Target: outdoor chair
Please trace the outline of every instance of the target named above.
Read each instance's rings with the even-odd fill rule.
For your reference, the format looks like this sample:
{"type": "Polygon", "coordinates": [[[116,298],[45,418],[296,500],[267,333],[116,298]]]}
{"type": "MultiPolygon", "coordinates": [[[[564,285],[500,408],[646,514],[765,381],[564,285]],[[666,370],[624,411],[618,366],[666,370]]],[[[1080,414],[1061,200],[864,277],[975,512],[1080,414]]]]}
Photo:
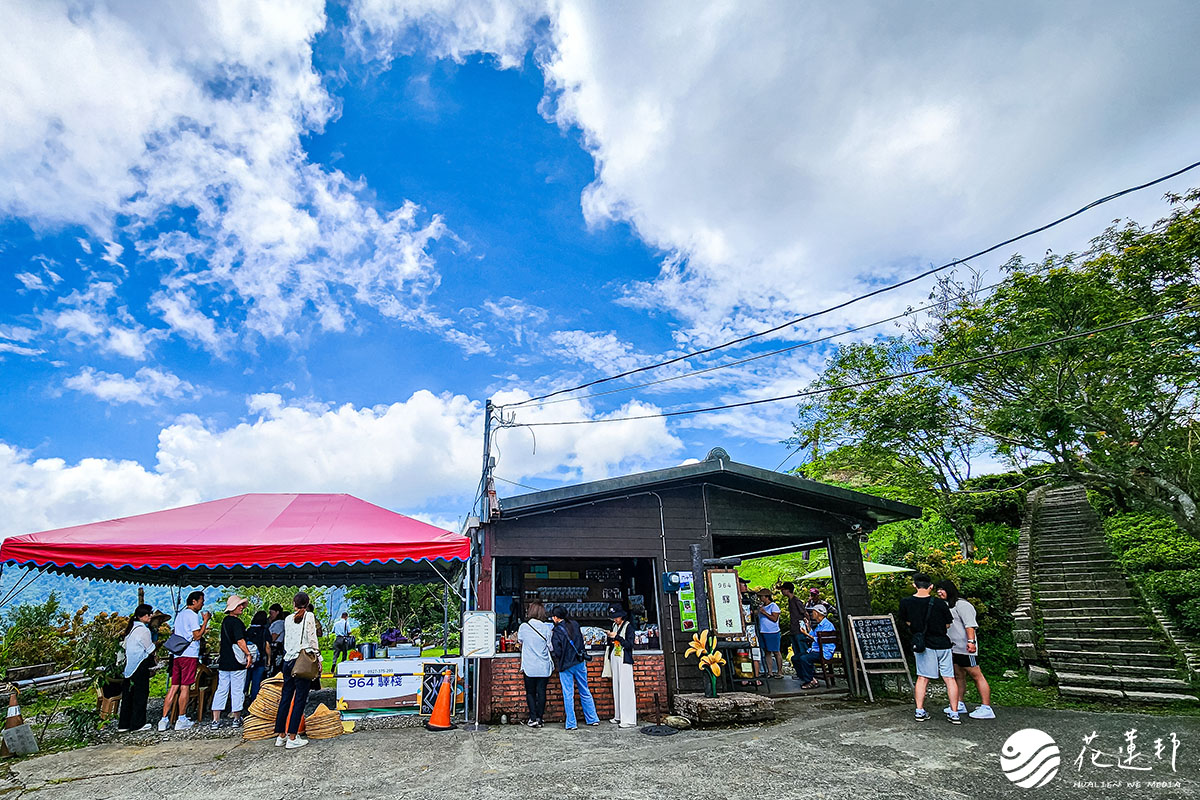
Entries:
{"type": "Polygon", "coordinates": [[[848,677],[840,635],[837,631],[817,631],[816,640],[820,653],[824,653],[824,645],[831,643],[835,645],[835,650],[831,657],[827,659],[823,658],[819,663],[827,688],[832,688],[835,684],[835,669],[839,665],[848,682],[848,677]]]}

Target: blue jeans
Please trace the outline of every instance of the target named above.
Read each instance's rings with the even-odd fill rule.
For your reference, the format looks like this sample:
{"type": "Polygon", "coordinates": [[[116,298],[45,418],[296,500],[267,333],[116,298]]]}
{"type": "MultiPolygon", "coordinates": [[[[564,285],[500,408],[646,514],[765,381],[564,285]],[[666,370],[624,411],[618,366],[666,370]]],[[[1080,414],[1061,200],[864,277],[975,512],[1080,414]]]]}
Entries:
{"type": "Polygon", "coordinates": [[[266,664],[256,661],[254,665],[249,671],[249,691],[248,698],[252,703],[258,693],[261,683],[266,675],[267,668],[266,664]]]}
{"type": "Polygon", "coordinates": [[[803,654],[796,660],[795,665],[800,679],[802,683],[807,683],[811,681],[815,678],[815,671],[813,667],[814,663],[822,661],[822,654],[818,651],[814,652],[810,651],[803,654]]]}
{"type": "Polygon", "coordinates": [[[593,698],[588,687],[587,664],[582,662],[565,670],[559,670],[559,677],[563,696],[565,716],[565,727],[569,730],[577,727],[574,698],[576,685],[578,690],[586,724],[593,724],[599,721],[593,698]]]}

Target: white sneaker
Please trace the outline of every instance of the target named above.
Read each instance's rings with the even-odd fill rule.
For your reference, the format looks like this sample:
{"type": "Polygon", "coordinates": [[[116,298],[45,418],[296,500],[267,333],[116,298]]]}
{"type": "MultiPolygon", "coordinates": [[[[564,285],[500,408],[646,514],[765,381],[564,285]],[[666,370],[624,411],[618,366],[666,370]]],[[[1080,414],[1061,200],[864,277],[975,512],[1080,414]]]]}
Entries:
{"type": "Polygon", "coordinates": [[[191,729],[195,724],[185,716],[180,716],[176,721],[174,728],[175,731],[182,731],[191,729]]]}
{"type": "MultiPolygon", "coordinates": [[[[965,704],[966,703],[960,701],[958,705],[958,709],[957,713],[966,713],[968,709],[965,704]]],[[[948,715],[955,712],[948,706],[943,709],[944,713],[948,715]]]]}
{"type": "Polygon", "coordinates": [[[281,747],[285,746],[287,742],[287,738],[281,735],[277,735],[275,741],[275,747],[281,747]]]}
{"type": "Polygon", "coordinates": [[[141,732],[151,731],[154,727],[151,723],[147,723],[136,731],[141,732]]]}
{"type": "Polygon", "coordinates": [[[618,727],[623,729],[627,728],[636,728],[638,724],[634,723],[620,723],[618,727]]]}
{"type": "Polygon", "coordinates": [[[991,707],[987,705],[981,705],[971,712],[968,716],[974,719],[996,719],[995,714],[991,707]]]}
{"type": "Polygon", "coordinates": [[[163,716],[160,720],[157,726],[157,730],[160,732],[166,732],[170,725],[170,721],[168,716],[163,716]]]}
{"type": "Polygon", "coordinates": [[[619,725],[620,723],[620,719],[618,718],[614,718],[610,720],[610,723],[619,725]]]}
{"type": "Polygon", "coordinates": [[[306,740],[298,737],[295,740],[289,739],[285,745],[285,749],[295,749],[303,747],[310,743],[306,740]]]}

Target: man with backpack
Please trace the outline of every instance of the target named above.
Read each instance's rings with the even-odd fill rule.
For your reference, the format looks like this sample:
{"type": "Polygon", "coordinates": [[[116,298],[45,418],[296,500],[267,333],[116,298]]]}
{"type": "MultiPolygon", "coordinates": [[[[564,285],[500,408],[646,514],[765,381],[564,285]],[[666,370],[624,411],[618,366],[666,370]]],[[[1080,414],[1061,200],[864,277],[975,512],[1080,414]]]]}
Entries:
{"type": "Polygon", "coordinates": [[[164,701],[162,718],[157,726],[160,732],[166,731],[170,724],[170,716],[178,696],[178,716],[174,729],[180,731],[192,728],[194,723],[186,717],[186,711],[190,696],[190,687],[195,683],[200,659],[200,641],[206,633],[211,616],[210,612],[199,613],[205,603],[203,591],[194,591],[187,597],[187,607],[176,616],[172,635],[164,644],[164,648],[174,655],[170,677],[170,686],[164,701]]]}
{"type": "Polygon", "coordinates": [[[565,729],[574,731],[577,726],[574,697],[577,687],[586,724],[592,726],[599,725],[599,718],[588,686],[587,663],[590,659],[579,622],[569,619],[566,608],[560,605],[553,608],[551,614],[554,626],[551,638],[551,656],[558,671],[563,696],[565,716],[565,729]]]}
{"type": "Polygon", "coordinates": [[[959,697],[952,656],[952,643],[946,632],[954,620],[946,602],[931,594],[932,582],[927,574],[915,573],[911,579],[916,593],[902,599],[899,606],[899,619],[907,625],[911,635],[911,646],[916,658],[915,719],[919,722],[929,721],[930,715],[923,709],[929,680],[943,679],[947,687],[949,702],[947,713],[948,721],[954,725],[962,724],[958,710],[959,697]]]}

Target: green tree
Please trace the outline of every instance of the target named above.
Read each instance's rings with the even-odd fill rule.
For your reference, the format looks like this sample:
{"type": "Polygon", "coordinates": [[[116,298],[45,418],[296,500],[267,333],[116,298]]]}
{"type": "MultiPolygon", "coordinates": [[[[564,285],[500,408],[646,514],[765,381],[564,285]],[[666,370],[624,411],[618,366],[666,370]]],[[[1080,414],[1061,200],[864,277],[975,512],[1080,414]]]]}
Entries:
{"type": "MultiPolygon", "coordinates": [[[[360,623],[360,630],[367,636],[376,636],[384,630],[399,628],[411,637],[419,631],[427,637],[440,638],[443,624],[443,591],[441,585],[415,585],[381,586],[368,585],[349,587],[345,593],[350,605],[350,614],[360,623]]],[[[461,603],[455,594],[450,592],[449,618],[452,628],[456,628],[461,612],[461,603]]]]}
{"type": "Polygon", "coordinates": [[[947,370],[945,377],[968,401],[973,421],[1018,468],[1049,461],[1056,475],[1110,491],[1170,515],[1184,530],[1200,535],[1196,503],[1200,486],[1195,464],[1200,433],[1196,389],[1200,384],[1200,287],[1200,191],[1171,199],[1175,206],[1170,216],[1149,229],[1131,223],[1107,229],[1085,256],[1050,256],[1032,268],[1019,256],[1008,263],[1006,280],[988,297],[944,309],[935,322],[931,350],[922,363],[948,364],[1184,307],[1188,309],[1134,325],[997,359],[987,359],[947,370]]]}
{"type": "Polygon", "coordinates": [[[846,472],[870,483],[902,487],[915,503],[933,506],[952,525],[963,557],[970,556],[974,549],[971,514],[953,499],[956,487],[970,477],[970,460],[980,449],[980,437],[966,424],[970,412],[961,393],[935,373],[885,381],[884,377],[912,370],[926,354],[929,344],[914,337],[893,337],[870,343],[857,343],[838,348],[810,389],[825,390],[800,406],[794,436],[788,444],[811,449],[811,461],[801,469],[810,477],[846,477],[846,472]]]}

